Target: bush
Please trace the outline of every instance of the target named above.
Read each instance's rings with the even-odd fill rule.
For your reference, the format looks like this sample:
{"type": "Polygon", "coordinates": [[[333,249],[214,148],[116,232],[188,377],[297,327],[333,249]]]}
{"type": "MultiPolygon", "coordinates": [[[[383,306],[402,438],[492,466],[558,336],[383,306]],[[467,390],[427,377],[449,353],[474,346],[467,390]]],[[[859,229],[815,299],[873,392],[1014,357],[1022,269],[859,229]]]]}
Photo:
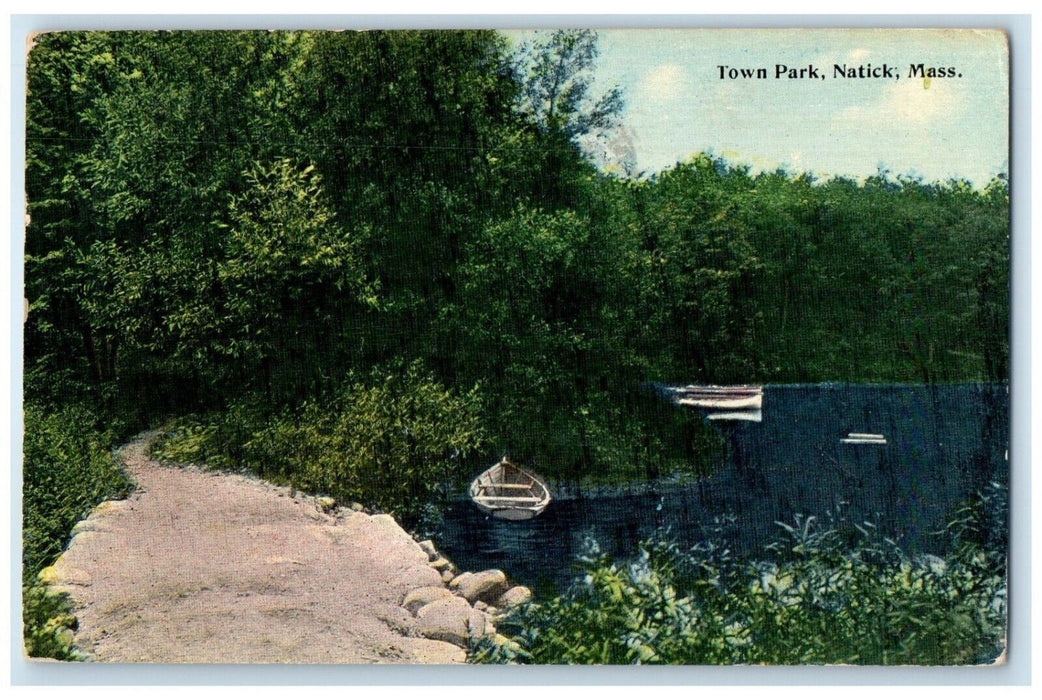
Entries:
{"type": "Polygon", "coordinates": [[[29,656],[68,660],[82,658],[71,642],[76,623],[65,596],[35,584],[41,569],[54,562],[66,547],[72,527],[101,501],[125,496],[132,485],[109,449],[109,436],[94,429],[95,417],[85,409],[72,407],[53,412],[28,404],[24,412],[23,485],[23,540],[22,563],[23,600],[23,631],[26,651],[29,656]]]}
{"type": "Polygon", "coordinates": [[[23,629],[26,655],[33,658],[49,658],[68,661],[85,660],[85,656],[73,643],[74,631],[77,627],[77,620],[72,614],[66,594],[57,592],[44,586],[23,587],[23,629]]]}
{"type": "Polygon", "coordinates": [[[73,525],[88,514],[93,507],[104,500],[123,497],[130,491],[131,483],[110,450],[108,434],[96,431],[94,416],[85,409],[73,407],[50,413],[30,404],[24,411],[23,482],[23,583],[27,584],[33,581],[40,570],[55,560],[65,548],[73,525]]]}
{"type": "MultiPolygon", "coordinates": [[[[511,612],[499,626],[510,641],[500,645],[485,639],[472,650],[471,661],[488,663],[663,664],[888,664],[951,665],[992,662],[1002,650],[1006,626],[1005,536],[1000,549],[986,550],[965,535],[980,532],[982,507],[963,509],[948,529],[955,545],[947,558],[925,555],[911,558],[869,526],[860,526],[852,544],[836,522],[825,527],[814,518],[797,517],[773,547],[774,560],[738,564],[725,548],[708,546],[685,553],[666,541],[645,542],[631,563],[614,563],[595,552],[582,562],[585,574],[566,594],[543,603],[534,602],[511,612]]],[[[1002,508],[1002,489],[995,487],[977,501],[992,511],[1002,508]]]]}
{"type": "Polygon", "coordinates": [[[181,424],[152,451],[155,456],[176,461],[204,461],[215,466],[241,466],[262,477],[312,493],[324,493],[343,501],[360,501],[373,508],[393,513],[410,526],[424,526],[430,515],[429,503],[439,501],[440,488],[462,477],[463,458],[482,443],[477,389],[459,396],[422,371],[418,363],[393,365],[373,372],[366,380],[352,380],[332,399],[311,401],[268,417],[242,407],[218,417],[212,423],[196,420],[181,424]]]}

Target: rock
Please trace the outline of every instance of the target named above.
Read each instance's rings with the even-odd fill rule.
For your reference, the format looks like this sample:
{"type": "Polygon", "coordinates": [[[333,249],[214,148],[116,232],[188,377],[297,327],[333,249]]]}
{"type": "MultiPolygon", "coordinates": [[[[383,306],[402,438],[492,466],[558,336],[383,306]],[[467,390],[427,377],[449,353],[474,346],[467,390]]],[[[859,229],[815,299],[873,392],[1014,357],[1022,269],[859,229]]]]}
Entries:
{"type": "Polygon", "coordinates": [[[358,512],[365,512],[365,507],[361,504],[357,502],[353,502],[349,504],[349,508],[353,511],[358,512]]]}
{"type": "Polygon", "coordinates": [[[76,533],[69,545],[71,547],[75,541],[81,547],[85,543],[100,538],[104,534],[94,529],[83,529],[76,533]]]}
{"type": "MultiPolygon", "coordinates": [[[[391,542],[397,540],[396,544],[400,543],[404,548],[413,543],[412,538],[402,529],[391,514],[377,514],[370,517],[370,524],[374,529],[386,533],[391,542]]],[[[412,552],[418,556],[419,553],[412,552]]]]}
{"type": "Polygon", "coordinates": [[[445,641],[466,648],[469,639],[485,635],[487,619],[484,614],[472,608],[463,598],[452,596],[434,601],[420,608],[417,613],[416,631],[424,638],[445,641]]]}
{"type": "Polygon", "coordinates": [[[531,590],[524,586],[514,586],[503,593],[494,603],[495,607],[502,609],[508,609],[528,602],[532,599],[533,595],[531,590]]]}
{"type": "Polygon", "coordinates": [[[457,590],[468,581],[473,578],[474,574],[471,572],[463,572],[456,576],[454,576],[449,584],[450,589],[457,590]]]}
{"type": "Polygon", "coordinates": [[[429,539],[417,543],[422,551],[427,554],[429,559],[433,562],[438,557],[438,553],[433,542],[429,539]]]}
{"type": "Polygon", "coordinates": [[[451,570],[453,566],[451,562],[443,557],[438,557],[438,558],[430,562],[430,566],[439,571],[451,570]]]}
{"type": "Polygon", "coordinates": [[[453,597],[450,591],[443,587],[435,586],[426,586],[414,590],[408,593],[403,601],[402,606],[412,614],[416,615],[419,609],[433,602],[444,598],[453,597]]]}
{"type": "Polygon", "coordinates": [[[441,572],[441,578],[443,583],[448,584],[453,580],[455,576],[454,572],[450,569],[447,569],[441,572]]]}
{"type": "Polygon", "coordinates": [[[393,608],[385,608],[379,611],[375,611],[375,616],[378,620],[386,625],[388,629],[392,630],[403,637],[416,637],[412,632],[415,622],[415,616],[400,605],[393,608]]]}
{"type": "Polygon", "coordinates": [[[71,535],[75,536],[82,532],[101,532],[105,531],[105,526],[104,517],[118,512],[127,506],[127,501],[105,501],[94,508],[89,516],[78,522],[74,525],[71,531],[71,535]]]}
{"type": "Polygon", "coordinates": [[[479,600],[479,601],[475,602],[473,606],[475,609],[484,612],[488,611],[488,606],[485,602],[479,600]]]}
{"type": "Polygon", "coordinates": [[[62,583],[67,585],[86,586],[91,586],[91,575],[84,570],[72,568],[61,568],[60,575],[62,583]]]}
{"type": "Polygon", "coordinates": [[[317,499],[317,505],[322,511],[327,513],[331,511],[336,508],[337,504],[335,499],[331,497],[321,497],[317,499]]]}
{"type": "Polygon", "coordinates": [[[507,589],[507,580],[505,575],[501,570],[493,569],[480,572],[460,575],[451,582],[450,586],[456,589],[467,601],[472,603],[478,600],[495,600],[507,589]]]}
{"type": "Polygon", "coordinates": [[[75,524],[71,530],[70,535],[74,537],[82,532],[92,531],[96,530],[95,522],[88,518],[80,521],[75,524]]]}
{"type": "Polygon", "coordinates": [[[410,663],[419,664],[465,664],[467,655],[466,650],[447,642],[414,637],[402,640],[401,644],[411,655],[410,663]]]}

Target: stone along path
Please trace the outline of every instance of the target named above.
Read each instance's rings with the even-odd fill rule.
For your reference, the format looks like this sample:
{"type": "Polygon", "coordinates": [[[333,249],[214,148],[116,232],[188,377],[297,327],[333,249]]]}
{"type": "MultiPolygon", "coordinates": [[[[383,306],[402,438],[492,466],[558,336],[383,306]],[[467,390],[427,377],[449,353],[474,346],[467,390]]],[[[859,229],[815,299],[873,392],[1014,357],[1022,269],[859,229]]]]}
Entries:
{"type": "MultiPolygon", "coordinates": [[[[100,662],[277,663],[460,663],[466,659],[458,638],[423,630],[423,612],[413,600],[403,608],[405,597],[416,590],[448,593],[447,578],[429,563],[432,558],[388,516],[341,510],[326,514],[314,498],[296,497],[291,491],[251,478],[162,465],[148,457],[144,436],[126,446],[121,457],[138,488],[128,500],[105,503],[77,527],[71,545],[45,578],[69,593],[79,622],[76,643],[100,662]]],[[[470,607],[457,591],[455,615],[463,614],[463,635],[486,622],[484,614],[470,607]]],[[[433,607],[445,610],[448,600],[433,607]]]]}

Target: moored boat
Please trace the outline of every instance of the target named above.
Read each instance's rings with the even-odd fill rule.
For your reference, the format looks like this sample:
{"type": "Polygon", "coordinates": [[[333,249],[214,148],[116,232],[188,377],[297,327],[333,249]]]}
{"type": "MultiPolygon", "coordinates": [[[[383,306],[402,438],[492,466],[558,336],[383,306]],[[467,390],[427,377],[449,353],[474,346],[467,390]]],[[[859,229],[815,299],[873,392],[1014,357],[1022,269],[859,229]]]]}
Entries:
{"type": "Polygon", "coordinates": [[[545,510],[551,499],[549,490],[543,481],[531,472],[514,464],[505,457],[487,470],[478,475],[471,484],[469,491],[471,499],[480,510],[496,517],[509,520],[525,520],[533,518],[545,510]]]}
{"type": "Polygon", "coordinates": [[[762,386],[690,386],[673,388],[674,400],[679,405],[691,406],[708,409],[728,411],[742,411],[757,410],[762,408],[763,390],[762,386]]]}

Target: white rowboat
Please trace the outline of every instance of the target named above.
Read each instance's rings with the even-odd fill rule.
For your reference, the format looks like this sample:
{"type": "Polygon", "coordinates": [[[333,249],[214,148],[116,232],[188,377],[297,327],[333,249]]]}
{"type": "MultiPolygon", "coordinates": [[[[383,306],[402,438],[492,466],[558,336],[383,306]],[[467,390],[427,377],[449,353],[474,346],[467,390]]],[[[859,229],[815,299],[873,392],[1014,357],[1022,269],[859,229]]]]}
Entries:
{"type": "Polygon", "coordinates": [[[477,476],[471,484],[469,491],[472,500],[481,511],[506,520],[529,520],[544,511],[551,499],[550,493],[543,481],[530,472],[510,462],[505,457],[499,462],[477,476]]]}
{"type": "Polygon", "coordinates": [[[763,388],[759,386],[692,386],[673,388],[676,403],[680,405],[723,411],[743,411],[758,410],[762,408],[763,394],[763,388]]]}
{"type": "Polygon", "coordinates": [[[754,410],[762,408],[762,396],[755,396],[753,397],[723,397],[701,398],[683,398],[677,399],[676,403],[680,405],[719,410],[754,410]]]}

